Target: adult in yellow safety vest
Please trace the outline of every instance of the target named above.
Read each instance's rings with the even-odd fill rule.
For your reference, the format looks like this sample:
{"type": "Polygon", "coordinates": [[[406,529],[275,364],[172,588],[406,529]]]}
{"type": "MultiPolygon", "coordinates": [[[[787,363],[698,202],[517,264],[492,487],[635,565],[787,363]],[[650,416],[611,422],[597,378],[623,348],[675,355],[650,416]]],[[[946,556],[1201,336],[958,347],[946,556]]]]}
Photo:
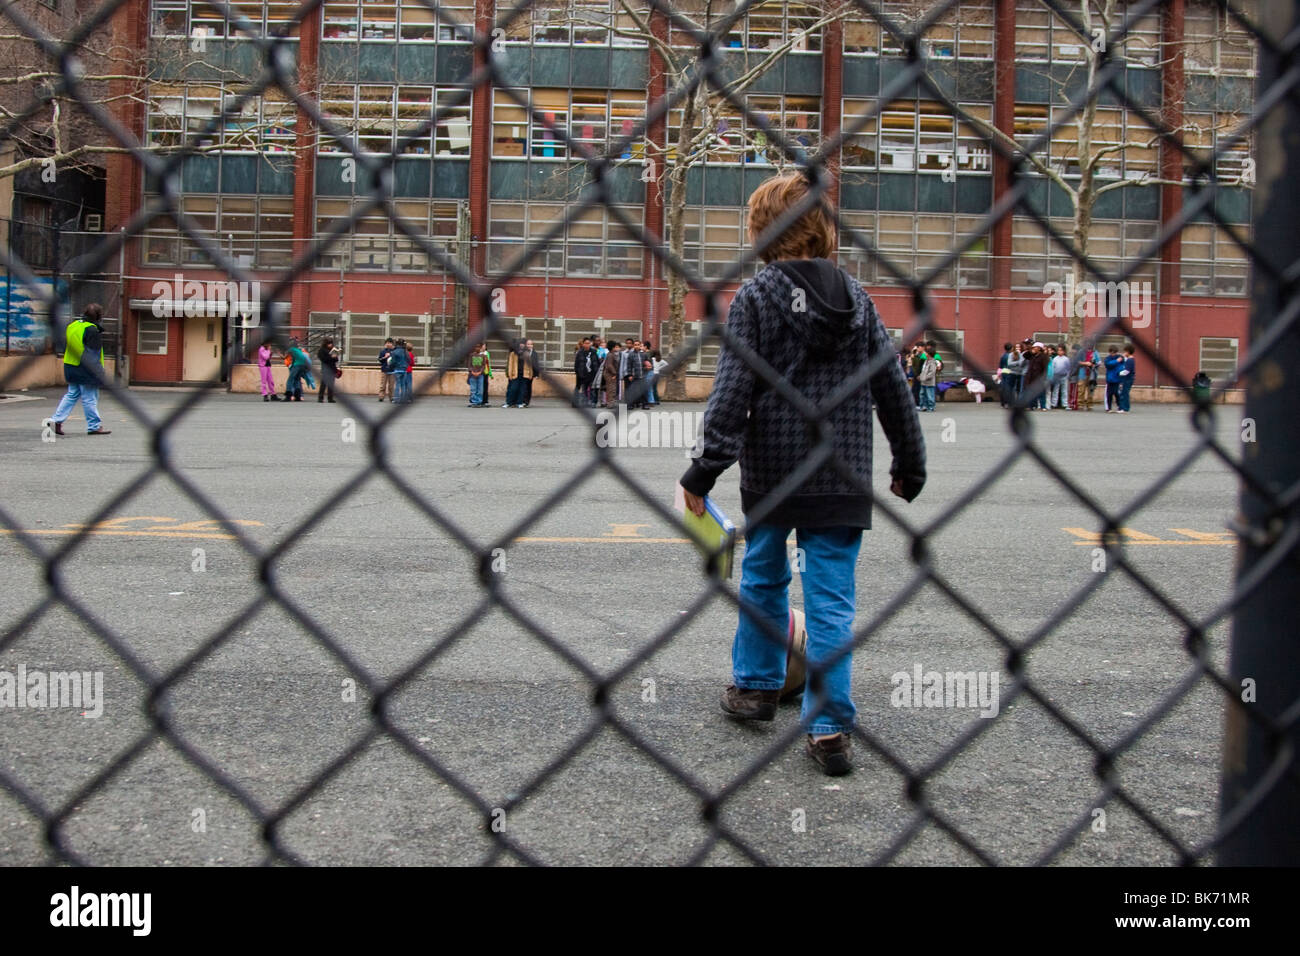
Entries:
{"type": "Polygon", "coordinates": [[[78,401],[82,403],[89,435],[107,435],[111,432],[104,428],[97,411],[99,387],[105,378],[101,323],[103,310],[99,304],[89,304],[80,318],[67,326],[63,368],[68,388],[52,417],[57,435],[63,435],[62,423],[70,416],[78,401]]]}

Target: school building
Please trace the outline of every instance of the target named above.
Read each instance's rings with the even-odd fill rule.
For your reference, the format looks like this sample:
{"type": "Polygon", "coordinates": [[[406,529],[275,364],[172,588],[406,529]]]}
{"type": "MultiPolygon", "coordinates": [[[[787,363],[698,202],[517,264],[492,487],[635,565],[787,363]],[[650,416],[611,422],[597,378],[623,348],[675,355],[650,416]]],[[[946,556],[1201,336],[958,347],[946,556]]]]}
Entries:
{"type": "MultiPolygon", "coordinates": [[[[435,363],[460,328],[480,321],[479,306],[410,235],[427,236],[476,275],[497,275],[577,201],[585,171],[546,123],[603,152],[630,134],[668,85],[657,43],[697,45],[660,12],[631,17],[616,0],[541,0],[493,34],[506,0],[440,0],[441,19],[419,2],[322,2],[297,24],[297,2],[233,3],[240,21],[196,0],[127,0],[111,24],[116,42],[147,53],[148,97],[113,101],[120,120],[148,145],[200,147],[180,165],[177,202],[198,240],[161,215],[127,248],[122,289],[122,342],[132,383],[170,383],[221,378],[221,347],[276,306],[310,336],[336,331],[349,364],[369,364],[388,334],[415,341],[420,364],[435,363]],[[275,56],[329,121],[330,133],[264,75],[253,31],[282,35],[275,56]],[[391,154],[392,217],[371,202],[371,177],[340,140],[377,157],[391,154]],[[208,256],[213,247],[235,258],[259,284],[232,289],[208,256]],[[335,239],[283,284],[276,280],[321,237],[335,239]],[[495,37],[495,53],[471,45],[452,19],[495,37]],[[493,81],[465,91],[471,76],[490,68],[493,81]]],[[[743,92],[747,105],[804,150],[844,133],[832,195],[846,219],[893,267],[844,240],[838,260],[871,289],[887,325],[899,331],[914,320],[914,295],[896,276],[928,275],[936,323],[949,343],[994,364],[1006,339],[1065,339],[1068,322],[1050,290],[1069,276],[1071,261],[1024,208],[981,233],[981,220],[1014,184],[1011,165],[924,84],[898,82],[909,51],[857,8],[839,16],[836,5],[768,2],[735,23],[722,44],[726,69],[750,68],[793,37],[790,47],[743,92]],[[942,270],[935,265],[958,245],[965,251],[942,270]]],[[[961,0],[925,33],[921,49],[934,84],[968,114],[1025,143],[1056,122],[1050,162],[1074,183],[1079,173],[1077,125],[1062,94],[1085,88],[1084,40],[1038,0],[961,0]]],[[[1114,81],[1132,103],[1182,129],[1189,150],[1225,149],[1217,162],[1216,214],[1248,237],[1253,167],[1249,140],[1230,137],[1254,100],[1255,50],[1238,24],[1210,0],[1170,0],[1132,26],[1113,58],[1123,61],[1114,81]]],[[[507,322],[536,342],[548,367],[563,369],[582,335],[639,336],[658,344],[669,301],[663,268],[608,209],[585,211],[504,285],[507,322]]],[[[1132,276],[1135,335],[1185,378],[1200,370],[1231,380],[1247,340],[1247,258],[1227,230],[1202,211],[1132,276]]],[[[1096,173],[1107,189],[1095,207],[1089,253],[1104,269],[1120,271],[1179,218],[1196,187],[1184,181],[1185,155],[1157,139],[1133,107],[1108,88],[1100,98],[1091,138],[1116,147],[1096,173]]],[[[778,152],[746,114],[728,105],[711,114],[703,158],[689,173],[685,256],[703,276],[716,276],[745,246],[744,200],[772,170],[778,152]]],[[[665,228],[664,181],[646,169],[655,152],[638,139],[620,150],[608,182],[621,217],[659,236],[665,228]]],[[[108,158],[106,229],[125,224],[163,190],[130,157],[108,158]]],[[[1032,176],[1026,200],[1064,236],[1070,233],[1071,199],[1041,176],[1032,176]]],[[[674,143],[680,109],[648,125],[651,144],[674,143]]],[[[886,0],[884,12],[903,23],[925,4],[886,0]]],[[[1171,385],[1169,376],[1143,361],[1138,385],[1171,385]]],[[[673,8],[700,21],[712,3],[684,0],[673,8]]],[[[716,359],[716,347],[703,349],[692,368],[707,375],[716,359]]],[[[690,296],[688,315],[702,315],[700,296],[690,296]]]]}

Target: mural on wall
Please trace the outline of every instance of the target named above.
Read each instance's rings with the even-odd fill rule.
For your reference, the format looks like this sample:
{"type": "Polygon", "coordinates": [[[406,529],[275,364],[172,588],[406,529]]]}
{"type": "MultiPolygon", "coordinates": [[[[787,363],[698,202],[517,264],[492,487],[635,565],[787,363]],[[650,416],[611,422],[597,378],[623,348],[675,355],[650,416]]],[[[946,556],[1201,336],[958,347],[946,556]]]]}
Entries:
{"type": "MultiPolygon", "coordinates": [[[[48,310],[41,297],[34,296],[31,289],[15,278],[0,276],[0,312],[4,317],[3,340],[0,345],[8,354],[44,354],[53,345],[48,310]]],[[[68,283],[59,279],[57,293],[66,297],[68,283]]],[[[38,276],[37,281],[41,286],[50,286],[54,280],[38,276]]]]}

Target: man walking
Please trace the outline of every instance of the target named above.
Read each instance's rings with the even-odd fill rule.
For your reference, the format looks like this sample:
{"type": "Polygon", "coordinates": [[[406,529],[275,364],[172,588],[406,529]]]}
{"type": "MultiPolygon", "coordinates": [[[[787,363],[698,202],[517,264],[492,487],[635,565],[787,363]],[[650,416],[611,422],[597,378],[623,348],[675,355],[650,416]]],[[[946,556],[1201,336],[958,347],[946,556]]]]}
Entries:
{"type": "Polygon", "coordinates": [[[103,428],[98,412],[99,385],[106,380],[102,347],[102,306],[92,303],[85,310],[82,318],[69,324],[67,328],[63,364],[65,380],[69,385],[52,418],[56,435],[63,435],[62,423],[69,417],[79,400],[86,418],[88,435],[110,435],[111,431],[103,428]]]}

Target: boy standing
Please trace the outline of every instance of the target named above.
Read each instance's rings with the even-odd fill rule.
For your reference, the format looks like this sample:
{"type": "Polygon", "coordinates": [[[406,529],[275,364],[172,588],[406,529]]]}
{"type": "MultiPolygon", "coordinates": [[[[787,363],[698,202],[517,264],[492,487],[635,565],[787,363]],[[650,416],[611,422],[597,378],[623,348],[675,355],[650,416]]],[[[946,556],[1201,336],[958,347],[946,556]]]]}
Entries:
{"type": "Polygon", "coordinates": [[[1064,345],[1058,345],[1050,362],[1049,370],[1049,391],[1048,408],[1067,408],[1068,402],[1068,390],[1071,363],[1064,345]]]}
{"type": "Polygon", "coordinates": [[[389,360],[395,346],[394,338],[389,337],[385,342],[378,355],[378,362],[381,373],[378,401],[383,402],[386,398],[392,400],[394,392],[394,379],[389,360]]]}
{"type": "MultiPolygon", "coordinates": [[[[808,677],[801,716],[811,757],[830,776],[851,772],[851,734],[856,713],[850,689],[856,566],[863,530],[871,526],[872,409],[877,411],[893,455],[891,492],[911,502],[925,482],[925,448],[919,420],[888,334],[864,288],[826,258],[837,248],[833,215],[821,203],[808,211],[760,253],[767,266],[738,290],[731,304],[723,345],[693,464],[681,480],[687,506],[698,516],[720,473],[740,459],[742,508],[749,515],[740,589],[741,610],[732,653],[734,684],[723,692],[721,709],[732,717],[772,721],[786,672],[790,569],[785,543],[793,528],[807,565],[801,577],[807,625],[808,677]],[[803,418],[780,393],[756,376],[731,343],[751,348],[812,403],[821,405],[850,379],[863,383],[827,413],[836,459],[854,480],[826,461],[792,493],[775,502],[770,494],[809,458],[815,439],[803,418]],[[791,307],[797,300],[807,304],[802,312],[791,307]]],[[[749,200],[750,241],[808,194],[808,183],[800,173],[780,175],[761,183],[749,200]]]]}
{"type": "Polygon", "coordinates": [[[1111,345],[1108,350],[1108,354],[1104,361],[1106,372],[1106,388],[1105,405],[1107,413],[1118,412],[1118,400],[1121,377],[1120,373],[1123,369],[1124,361],[1119,355],[1117,346],[1111,345]]]}
{"type": "Polygon", "coordinates": [[[619,380],[618,373],[621,361],[621,345],[616,341],[612,341],[601,368],[600,376],[602,384],[602,396],[601,407],[607,407],[607,405],[617,405],[619,380]]]}
{"type": "Polygon", "coordinates": [[[484,407],[486,403],[485,392],[487,360],[485,356],[483,342],[476,342],[468,358],[469,407],[484,407]]]}
{"type": "Polygon", "coordinates": [[[404,339],[398,339],[389,355],[389,365],[393,375],[393,394],[391,401],[395,404],[403,404],[410,402],[410,396],[408,392],[408,370],[410,358],[404,339]]]}
{"type": "Polygon", "coordinates": [[[921,411],[935,412],[937,377],[940,364],[932,343],[927,343],[926,351],[922,353],[922,364],[918,379],[920,386],[921,411]]]}
{"type": "Polygon", "coordinates": [[[1119,373],[1119,382],[1118,397],[1119,413],[1128,413],[1130,409],[1130,395],[1134,380],[1135,372],[1135,347],[1131,344],[1127,344],[1124,348],[1124,355],[1119,373]]]}

